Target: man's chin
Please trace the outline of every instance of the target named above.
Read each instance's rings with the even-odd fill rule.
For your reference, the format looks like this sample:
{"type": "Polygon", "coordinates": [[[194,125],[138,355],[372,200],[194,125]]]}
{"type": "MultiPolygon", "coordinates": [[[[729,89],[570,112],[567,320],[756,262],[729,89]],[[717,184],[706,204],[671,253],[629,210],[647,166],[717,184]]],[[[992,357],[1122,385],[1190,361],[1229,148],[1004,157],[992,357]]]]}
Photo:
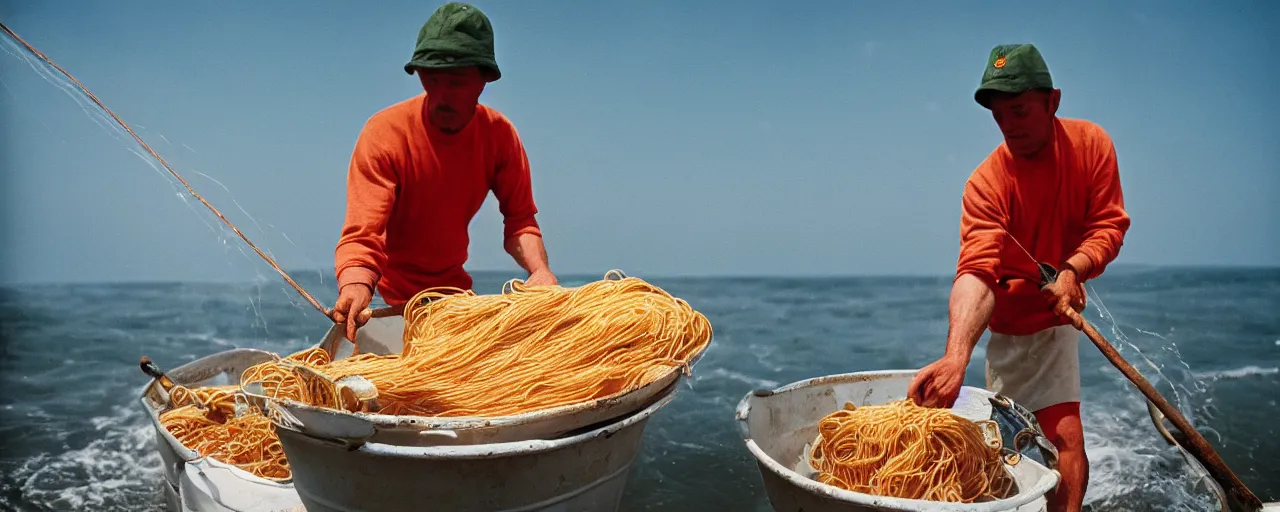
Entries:
{"type": "Polygon", "coordinates": [[[1029,144],[1005,141],[1011,153],[1020,158],[1031,158],[1039,154],[1040,148],[1034,146],[1029,144]]]}
{"type": "Polygon", "coordinates": [[[462,116],[454,115],[447,115],[432,119],[432,123],[436,128],[445,133],[453,134],[461,131],[469,124],[470,119],[463,120],[462,116]]]}

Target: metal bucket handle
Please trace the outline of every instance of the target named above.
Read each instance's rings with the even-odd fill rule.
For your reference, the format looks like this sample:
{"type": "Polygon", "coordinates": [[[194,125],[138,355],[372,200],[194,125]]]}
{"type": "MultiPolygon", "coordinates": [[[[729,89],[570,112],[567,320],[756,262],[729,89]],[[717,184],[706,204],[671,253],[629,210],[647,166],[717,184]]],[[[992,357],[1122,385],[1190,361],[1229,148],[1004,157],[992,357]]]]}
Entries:
{"type": "Polygon", "coordinates": [[[1035,444],[1047,468],[1056,471],[1058,463],[1058,449],[1044,436],[1043,431],[1033,413],[1003,395],[997,393],[989,398],[994,414],[1016,429],[1013,440],[1013,446],[1001,448],[1006,464],[1015,465],[1021,460],[1023,450],[1035,444]]]}

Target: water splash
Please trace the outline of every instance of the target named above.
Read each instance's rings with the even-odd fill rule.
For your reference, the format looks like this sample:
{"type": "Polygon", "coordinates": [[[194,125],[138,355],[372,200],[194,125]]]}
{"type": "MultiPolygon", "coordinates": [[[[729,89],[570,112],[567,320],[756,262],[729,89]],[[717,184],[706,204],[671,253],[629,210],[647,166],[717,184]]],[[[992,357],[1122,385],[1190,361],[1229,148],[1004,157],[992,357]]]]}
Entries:
{"type": "Polygon", "coordinates": [[[132,511],[138,510],[138,503],[149,503],[158,508],[163,501],[161,459],[154,446],[154,430],[136,407],[116,407],[111,415],[88,419],[95,431],[102,434],[81,447],[54,454],[43,454],[29,459],[14,469],[11,475],[13,481],[18,483],[16,491],[20,498],[17,503],[6,503],[0,498],[0,505],[8,509],[132,511]]]}
{"type": "MultiPolygon", "coordinates": [[[[1156,431],[1147,410],[1145,397],[1133,390],[1123,395],[1109,394],[1102,403],[1086,404],[1083,411],[1087,452],[1090,458],[1090,483],[1085,500],[1097,510],[1214,510],[1219,504],[1198,482],[1201,478],[1156,431]]],[[[1086,282],[1089,300],[1109,332],[1108,338],[1120,353],[1130,352],[1125,356],[1194,426],[1201,412],[1204,420],[1213,418],[1212,409],[1207,402],[1208,387],[1201,376],[1195,374],[1182,356],[1173,340],[1160,334],[1135,327],[1127,327],[1143,339],[1154,340],[1155,350],[1144,350],[1126,332],[1120,321],[1104,303],[1095,289],[1086,282]]],[[[1116,382],[1129,389],[1132,385],[1117,371],[1112,371],[1116,382]]],[[[1213,435],[1212,429],[1200,427],[1203,435],[1213,435]]]]}
{"type": "MultiPolygon", "coordinates": [[[[1176,408],[1194,424],[1195,407],[1194,402],[1197,397],[1202,397],[1208,390],[1206,384],[1200,379],[1196,377],[1189,364],[1186,363],[1173,340],[1159,334],[1134,327],[1133,331],[1157,340],[1158,349],[1169,353],[1175,368],[1170,368],[1170,364],[1163,364],[1153,360],[1153,356],[1138,346],[1122,329],[1120,321],[1107,307],[1091,284],[1085,283],[1090,301],[1096,306],[1100,318],[1104,320],[1110,332],[1109,339],[1121,354],[1131,350],[1150,371],[1141,373],[1158,389],[1164,384],[1169,390],[1171,404],[1176,408]],[[1171,376],[1166,370],[1175,374],[1171,376]]],[[[1162,389],[1161,394],[1168,396],[1162,389]]]]}

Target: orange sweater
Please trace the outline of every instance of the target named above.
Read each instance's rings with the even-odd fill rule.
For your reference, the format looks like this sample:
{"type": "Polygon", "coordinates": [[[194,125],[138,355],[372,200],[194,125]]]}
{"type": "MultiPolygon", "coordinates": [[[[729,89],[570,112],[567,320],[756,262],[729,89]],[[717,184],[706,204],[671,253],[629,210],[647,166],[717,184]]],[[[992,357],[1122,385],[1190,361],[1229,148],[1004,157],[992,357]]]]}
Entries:
{"type": "Polygon", "coordinates": [[[504,238],[527,234],[542,235],[535,218],[537,211],[532,195],[529,162],[515,127],[500,112],[479,104],[474,119],[458,134],[445,134],[428,123],[423,112],[425,93],[377,112],[365,124],[356,143],[348,172],[346,220],[335,252],[335,269],[339,286],[357,282],[375,286],[389,305],[400,305],[425,288],[443,286],[471,289],[472,280],[463,267],[468,255],[468,225],[492,189],[504,219],[504,238]]]}
{"type": "Polygon", "coordinates": [[[1012,335],[1025,335],[1068,322],[1053,312],[1039,290],[1039,274],[1035,263],[1001,230],[1006,230],[1037,259],[1060,268],[1068,264],[1077,271],[1079,282],[1099,276],[1117,255],[1131,221],[1124,207],[1114,146],[1108,134],[1098,125],[1084,120],[1055,119],[1055,144],[1034,161],[1015,160],[1005,144],[996,148],[968,179],[962,201],[961,246],[956,275],[972,274],[983,280],[996,293],[995,307],[989,326],[992,331],[1012,335]]]}

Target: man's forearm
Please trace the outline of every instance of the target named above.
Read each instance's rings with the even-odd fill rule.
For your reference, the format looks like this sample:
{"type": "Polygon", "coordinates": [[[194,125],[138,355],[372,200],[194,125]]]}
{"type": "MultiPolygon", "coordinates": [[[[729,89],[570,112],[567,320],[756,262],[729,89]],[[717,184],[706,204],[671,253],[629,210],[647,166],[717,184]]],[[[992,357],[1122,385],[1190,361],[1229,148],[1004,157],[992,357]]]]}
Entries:
{"type": "Polygon", "coordinates": [[[971,274],[963,274],[954,282],[949,301],[949,327],[945,357],[951,357],[968,362],[977,343],[989,323],[994,307],[995,300],[993,291],[979,278],[971,274]]]}
{"type": "Polygon", "coordinates": [[[503,244],[506,250],[518,264],[527,272],[531,274],[543,271],[549,271],[548,257],[545,248],[542,237],[536,234],[524,233],[507,239],[503,244]]]}

